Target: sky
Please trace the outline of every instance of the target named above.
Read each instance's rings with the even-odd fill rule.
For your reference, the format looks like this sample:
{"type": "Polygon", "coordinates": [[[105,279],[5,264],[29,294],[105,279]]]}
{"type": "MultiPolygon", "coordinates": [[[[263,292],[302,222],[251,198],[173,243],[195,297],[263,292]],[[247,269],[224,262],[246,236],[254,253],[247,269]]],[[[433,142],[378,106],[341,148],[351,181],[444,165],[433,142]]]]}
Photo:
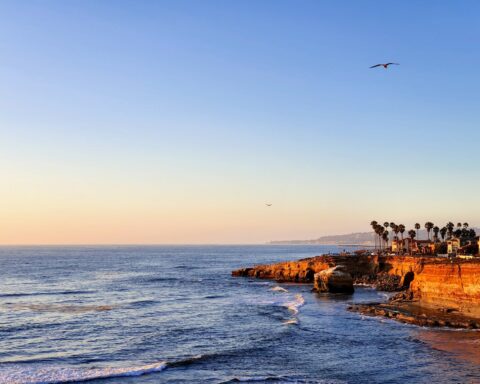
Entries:
{"type": "Polygon", "coordinates": [[[451,220],[480,225],[479,188],[480,41],[479,1],[319,1],[315,0],[115,1],[18,1],[0,0],[0,244],[164,244],[262,243],[272,240],[316,238],[321,235],[368,231],[370,220],[402,222],[409,228],[416,222],[432,221],[440,226],[451,220]],[[390,61],[401,63],[386,70],[369,66],[390,61]]]}

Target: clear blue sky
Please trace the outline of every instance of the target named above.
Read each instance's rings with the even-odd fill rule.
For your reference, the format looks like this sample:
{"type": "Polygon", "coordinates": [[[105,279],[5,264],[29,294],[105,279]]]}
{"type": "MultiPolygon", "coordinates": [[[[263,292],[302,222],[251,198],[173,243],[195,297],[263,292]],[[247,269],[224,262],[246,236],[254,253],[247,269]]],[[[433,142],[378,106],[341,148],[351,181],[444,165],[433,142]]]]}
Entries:
{"type": "Polygon", "coordinates": [[[479,1],[182,1],[0,1],[0,205],[0,243],[73,243],[130,242],[136,243],[259,242],[274,239],[314,237],[323,234],[367,230],[370,219],[405,222],[408,227],[417,221],[466,221],[480,225],[479,188],[480,41],[479,1]],[[398,67],[369,69],[370,65],[387,61],[400,62],[398,67]],[[265,209],[264,201],[273,202],[271,209],[265,209]]]}

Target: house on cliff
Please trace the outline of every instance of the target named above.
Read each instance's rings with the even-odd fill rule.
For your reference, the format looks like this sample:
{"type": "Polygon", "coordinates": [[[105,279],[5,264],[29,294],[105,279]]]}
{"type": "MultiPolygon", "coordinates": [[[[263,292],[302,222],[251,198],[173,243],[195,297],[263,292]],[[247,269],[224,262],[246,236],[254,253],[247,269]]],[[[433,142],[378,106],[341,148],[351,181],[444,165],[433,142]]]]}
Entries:
{"type": "Polygon", "coordinates": [[[393,239],[391,245],[392,252],[396,253],[401,252],[411,252],[417,254],[435,254],[435,243],[430,240],[419,240],[408,238],[402,239],[404,240],[398,239],[393,239]]]}
{"type": "Polygon", "coordinates": [[[456,254],[461,245],[461,242],[459,238],[452,238],[447,240],[447,253],[450,254],[456,254]]]}
{"type": "Polygon", "coordinates": [[[479,253],[480,245],[480,239],[477,235],[475,238],[469,239],[453,237],[453,238],[447,240],[447,250],[448,254],[469,255],[476,255],[479,253]]]}

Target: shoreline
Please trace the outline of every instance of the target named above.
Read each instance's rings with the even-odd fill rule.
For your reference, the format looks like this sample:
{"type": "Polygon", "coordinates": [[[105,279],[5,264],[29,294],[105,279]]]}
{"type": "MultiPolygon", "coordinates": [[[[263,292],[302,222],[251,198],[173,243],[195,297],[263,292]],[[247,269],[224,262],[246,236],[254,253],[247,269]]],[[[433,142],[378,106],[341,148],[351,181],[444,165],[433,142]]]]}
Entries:
{"type": "Polygon", "coordinates": [[[403,322],[422,326],[473,329],[480,329],[480,258],[471,260],[447,259],[441,257],[365,255],[342,254],[340,255],[325,255],[267,265],[259,265],[232,271],[232,276],[269,279],[281,282],[290,282],[312,284],[317,273],[336,266],[342,266],[352,277],[354,285],[373,287],[379,291],[398,293],[386,303],[372,303],[353,305],[348,310],[369,316],[381,316],[403,322]]]}
{"type": "Polygon", "coordinates": [[[406,300],[405,301],[381,303],[352,304],[346,309],[351,312],[356,312],[362,315],[373,317],[382,317],[404,323],[411,324],[423,327],[438,328],[438,327],[458,329],[468,329],[473,330],[480,329],[480,319],[471,318],[455,312],[449,312],[448,309],[438,309],[421,306],[412,301],[406,300]]]}

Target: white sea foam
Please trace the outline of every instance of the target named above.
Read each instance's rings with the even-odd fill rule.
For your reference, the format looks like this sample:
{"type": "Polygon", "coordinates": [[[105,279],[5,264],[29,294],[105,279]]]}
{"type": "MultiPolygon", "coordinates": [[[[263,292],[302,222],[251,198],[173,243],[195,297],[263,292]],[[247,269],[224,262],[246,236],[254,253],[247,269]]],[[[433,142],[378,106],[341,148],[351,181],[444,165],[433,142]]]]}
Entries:
{"type": "Polygon", "coordinates": [[[364,283],[354,283],[354,286],[369,288],[375,288],[375,285],[374,284],[364,283]]]}
{"type": "Polygon", "coordinates": [[[295,297],[296,298],[292,301],[287,302],[283,305],[296,315],[299,311],[299,308],[304,305],[305,300],[301,294],[296,294],[295,297]]]}
{"type": "Polygon", "coordinates": [[[284,325],[291,325],[298,324],[298,320],[295,318],[293,319],[291,319],[283,322],[284,325]]]}
{"type": "Polygon", "coordinates": [[[388,300],[389,299],[397,293],[395,292],[378,292],[379,296],[383,297],[383,298],[388,300]]]}
{"type": "Polygon", "coordinates": [[[279,286],[276,286],[272,288],[269,290],[279,292],[284,292],[284,293],[288,292],[288,290],[284,288],[279,286]]]}
{"type": "Polygon", "coordinates": [[[162,371],[166,368],[167,363],[163,361],[147,365],[124,367],[96,368],[85,368],[65,367],[44,365],[32,367],[28,367],[24,365],[11,365],[0,367],[0,384],[46,384],[79,382],[98,379],[133,376],[139,376],[150,373],[162,371]]]}

